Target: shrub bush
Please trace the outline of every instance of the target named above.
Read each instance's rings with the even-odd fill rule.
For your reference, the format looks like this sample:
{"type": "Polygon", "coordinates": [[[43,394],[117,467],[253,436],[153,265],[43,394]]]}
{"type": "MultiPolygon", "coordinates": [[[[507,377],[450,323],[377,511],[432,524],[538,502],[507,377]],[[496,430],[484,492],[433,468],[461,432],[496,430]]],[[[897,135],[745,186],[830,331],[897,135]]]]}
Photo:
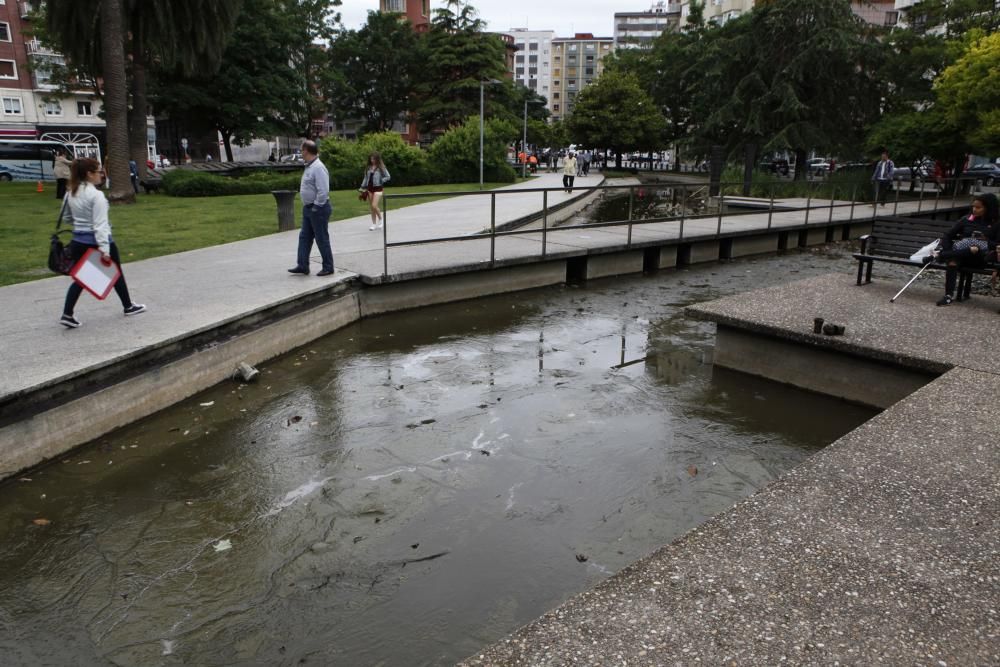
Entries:
{"type": "Polygon", "coordinates": [[[320,143],[320,157],[330,172],[332,189],[348,189],[357,188],[362,181],[368,157],[371,152],[379,152],[391,176],[391,185],[398,186],[420,185],[433,182],[434,176],[428,166],[427,154],[419,148],[407,145],[400,135],[394,132],[384,132],[365,135],[360,141],[349,141],[336,137],[328,137],[320,143]]]}
{"type": "Polygon", "coordinates": [[[301,177],[300,172],[286,173],[258,172],[238,178],[233,178],[183,169],[172,169],[163,175],[163,189],[168,195],[182,197],[222,196],[269,193],[273,190],[298,190],[301,177]]]}
{"type": "MultiPolygon", "coordinates": [[[[769,198],[773,195],[776,199],[789,198],[815,198],[845,200],[851,200],[852,194],[857,201],[863,201],[871,195],[867,174],[851,173],[835,173],[829,178],[797,181],[768,172],[756,170],[752,173],[751,197],[769,198]]],[[[722,194],[730,196],[742,196],[743,169],[733,166],[727,166],[722,175],[722,194]]]]}
{"type": "MultiPolygon", "coordinates": [[[[462,125],[449,130],[435,141],[428,151],[431,163],[431,169],[437,176],[437,181],[445,183],[477,182],[479,178],[479,116],[472,116],[462,125]]],[[[483,159],[484,181],[513,183],[516,178],[515,170],[506,162],[507,144],[518,137],[517,128],[507,121],[493,119],[486,122],[484,128],[483,159]]]]}

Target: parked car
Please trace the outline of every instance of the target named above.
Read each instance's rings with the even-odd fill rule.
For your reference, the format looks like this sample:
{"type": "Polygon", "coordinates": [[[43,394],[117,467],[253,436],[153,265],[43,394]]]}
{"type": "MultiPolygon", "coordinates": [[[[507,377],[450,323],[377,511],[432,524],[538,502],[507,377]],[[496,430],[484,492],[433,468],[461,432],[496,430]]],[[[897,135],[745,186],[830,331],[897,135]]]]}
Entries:
{"type": "Polygon", "coordinates": [[[868,161],[862,160],[854,160],[856,161],[838,162],[835,167],[835,171],[839,173],[840,172],[857,173],[873,171],[874,169],[874,164],[868,161]]]}
{"type": "Polygon", "coordinates": [[[916,178],[920,180],[929,180],[933,174],[934,168],[933,161],[926,159],[917,164],[915,168],[909,165],[904,165],[896,166],[893,173],[893,178],[895,181],[908,182],[916,178]]]}
{"type": "Polygon", "coordinates": [[[830,158],[822,157],[818,157],[807,160],[807,173],[812,176],[827,175],[830,171],[831,165],[830,158]]]}
{"type": "Polygon", "coordinates": [[[789,173],[790,169],[788,160],[783,158],[763,158],[758,165],[760,169],[769,173],[778,174],[786,177],[789,173]]]}
{"type": "Polygon", "coordinates": [[[1000,165],[993,163],[981,163],[970,167],[963,172],[963,177],[973,178],[977,180],[982,180],[985,186],[990,187],[1000,184],[1000,165]]]}

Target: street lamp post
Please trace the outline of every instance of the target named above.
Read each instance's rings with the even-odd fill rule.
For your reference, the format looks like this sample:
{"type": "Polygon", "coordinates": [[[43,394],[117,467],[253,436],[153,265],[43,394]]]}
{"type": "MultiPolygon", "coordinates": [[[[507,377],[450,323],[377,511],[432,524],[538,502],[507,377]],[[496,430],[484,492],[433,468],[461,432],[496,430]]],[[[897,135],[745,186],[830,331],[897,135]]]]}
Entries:
{"type": "Polygon", "coordinates": [[[480,80],[480,100],[479,155],[479,189],[482,190],[484,182],[484,86],[487,84],[497,84],[502,82],[495,79],[480,80]]]}
{"type": "Polygon", "coordinates": [[[523,135],[522,142],[522,151],[524,155],[524,163],[522,166],[522,179],[526,179],[526,174],[528,158],[526,139],[527,127],[527,113],[528,103],[527,96],[526,94],[524,105],[523,135]]]}

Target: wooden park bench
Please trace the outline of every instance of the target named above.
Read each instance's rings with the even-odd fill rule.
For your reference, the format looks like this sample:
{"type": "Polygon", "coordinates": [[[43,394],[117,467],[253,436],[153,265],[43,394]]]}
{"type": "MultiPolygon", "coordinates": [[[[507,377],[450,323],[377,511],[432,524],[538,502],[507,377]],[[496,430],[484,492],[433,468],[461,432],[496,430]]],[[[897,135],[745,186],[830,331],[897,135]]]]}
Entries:
{"type": "MultiPolygon", "coordinates": [[[[953,225],[953,221],[905,217],[879,217],[874,221],[872,233],[860,237],[861,245],[860,251],[852,255],[858,262],[857,285],[870,284],[873,264],[877,262],[911,266],[918,269],[923,266],[923,262],[910,260],[910,256],[934,240],[942,238],[953,225]]],[[[998,268],[996,264],[989,263],[983,268],[962,267],[959,271],[959,277],[955,300],[960,301],[969,298],[973,274],[990,275],[998,268]]],[[[943,270],[947,268],[944,263],[932,262],[927,269],[943,270]]]]}

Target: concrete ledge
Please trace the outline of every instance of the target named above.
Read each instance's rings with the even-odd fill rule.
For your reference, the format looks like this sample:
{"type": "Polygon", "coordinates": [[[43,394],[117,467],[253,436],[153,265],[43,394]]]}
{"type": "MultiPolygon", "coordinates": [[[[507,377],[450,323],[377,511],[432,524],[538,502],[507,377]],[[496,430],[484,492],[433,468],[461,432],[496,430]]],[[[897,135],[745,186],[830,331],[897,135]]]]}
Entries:
{"type": "Polygon", "coordinates": [[[678,265],[685,265],[716,261],[720,260],[720,243],[717,239],[710,241],[703,241],[680,245],[678,253],[678,265]]]}
{"type": "Polygon", "coordinates": [[[937,375],[907,369],[885,363],[845,354],[816,346],[798,343],[719,325],[717,331],[714,361],[716,365],[762,377],[809,390],[877,408],[886,408],[904,398],[934,379],[937,375]]]}
{"type": "Polygon", "coordinates": [[[779,234],[773,234],[739,237],[728,239],[723,246],[723,258],[728,259],[761,254],[775,253],[778,249],[779,243],[779,234]]]}
{"type": "Polygon", "coordinates": [[[661,248],[659,252],[658,265],[658,269],[673,268],[678,265],[678,246],[666,246],[661,248]]]}
{"type": "Polygon", "coordinates": [[[305,344],[355,321],[360,318],[359,299],[355,292],[209,347],[192,350],[189,355],[155,369],[88,394],[21,421],[9,424],[0,429],[0,478],[11,475],[62,454],[77,446],[91,441],[115,429],[152,414],[231,377],[240,362],[256,364],[305,344]]]}
{"type": "Polygon", "coordinates": [[[587,257],[586,279],[591,279],[633,273],[639,273],[643,272],[644,254],[642,250],[629,251],[611,254],[592,255],[587,257]]]}
{"type": "Polygon", "coordinates": [[[828,228],[824,225],[817,225],[816,228],[803,229],[799,233],[798,247],[806,247],[814,245],[819,245],[827,242],[828,236],[828,228]]]}
{"type": "Polygon", "coordinates": [[[360,317],[369,317],[378,314],[502,293],[510,292],[563,283],[566,279],[566,261],[550,261],[493,270],[433,277],[405,282],[387,284],[375,289],[362,291],[360,298],[360,317]]]}

